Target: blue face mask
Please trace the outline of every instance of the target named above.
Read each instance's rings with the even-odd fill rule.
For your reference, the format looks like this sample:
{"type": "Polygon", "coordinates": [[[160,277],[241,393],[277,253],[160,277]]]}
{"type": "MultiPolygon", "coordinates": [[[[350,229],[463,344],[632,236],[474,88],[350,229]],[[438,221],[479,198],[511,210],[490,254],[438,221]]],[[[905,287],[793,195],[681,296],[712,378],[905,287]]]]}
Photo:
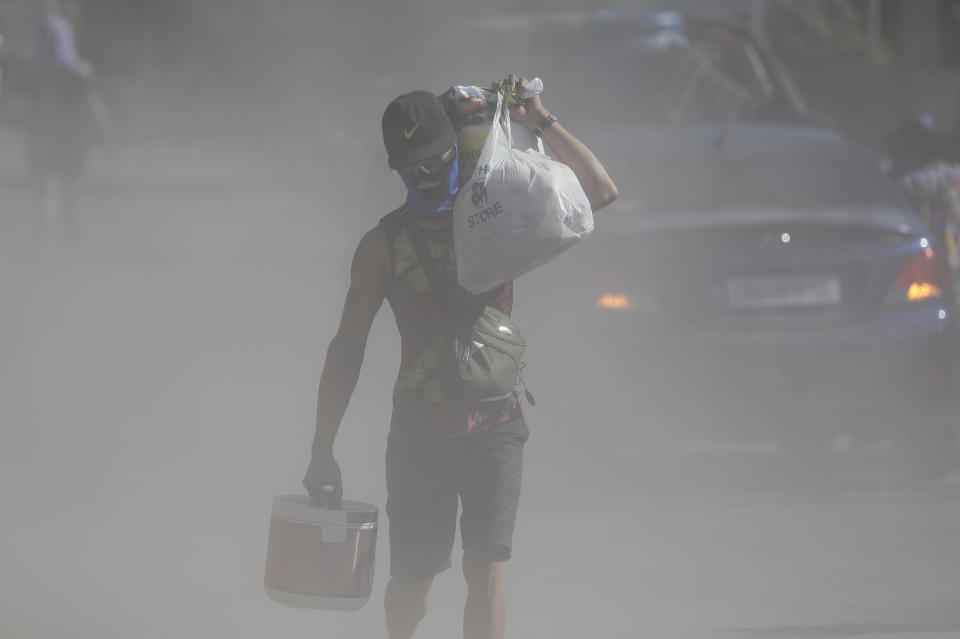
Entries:
{"type": "Polygon", "coordinates": [[[439,180],[439,184],[428,189],[418,188],[416,181],[406,177],[402,178],[407,189],[407,204],[415,214],[422,217],[435,219],[443,217],[452,211],[455,198],[459,188],[458,181],[459,165],[458,156],[435,176],[433,180],[439,180]]]}

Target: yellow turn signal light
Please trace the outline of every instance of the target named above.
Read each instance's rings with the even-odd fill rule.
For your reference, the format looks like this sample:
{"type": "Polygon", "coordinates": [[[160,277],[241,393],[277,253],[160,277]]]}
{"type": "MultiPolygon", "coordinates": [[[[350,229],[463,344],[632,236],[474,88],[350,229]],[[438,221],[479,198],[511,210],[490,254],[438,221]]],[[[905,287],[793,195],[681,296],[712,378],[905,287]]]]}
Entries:
{"type": "Polygon", "coordinates": [[[597,305],[601,308],[611,310],[625,310],[633,307],[631,300],[625,294],[605,294],[597,300],[597,305]]]}
{"type": "Polygon", "coordinates": [[[885,303],[892,304],[916,302],[936,298],[942,298],[949,279],[946,273],[946,266],[937,261],[933,250],[928,247],[923,253],[911,255],[904,262],[898,275],[887,294],[885,303]]]}
{"type": "Polygon", "coordinates": [[[917,301],[925,299],[941,297],[942,293],[941,289],[932,283],[926,282],[917,282],[910,285],[907,292],[907,297],[908,301],[917,301]]]}

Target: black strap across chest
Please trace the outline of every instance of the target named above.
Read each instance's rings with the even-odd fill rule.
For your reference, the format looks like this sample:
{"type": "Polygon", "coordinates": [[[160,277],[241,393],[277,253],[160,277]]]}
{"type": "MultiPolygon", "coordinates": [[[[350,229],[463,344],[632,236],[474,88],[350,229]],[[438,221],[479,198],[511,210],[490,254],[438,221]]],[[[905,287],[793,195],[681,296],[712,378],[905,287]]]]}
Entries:
{"type": "Polygon", "coordinates": [[[436,262],[426,245],[423,232],[416,220],[413,212],[407,212],[403,214],[405,225],[409,233],[419,263],[423,269],[429,285],[436,298],[438,305],[443,309],[447,316],[456,318],[460,320],[474,320],[483,312],[483,307],[493,302],[497,295],[496,290],[478,296],[471,302],[464,300],[455,300],[453,288],[455,283],[451,281],[445,282],[438,273],[436,262]]]}

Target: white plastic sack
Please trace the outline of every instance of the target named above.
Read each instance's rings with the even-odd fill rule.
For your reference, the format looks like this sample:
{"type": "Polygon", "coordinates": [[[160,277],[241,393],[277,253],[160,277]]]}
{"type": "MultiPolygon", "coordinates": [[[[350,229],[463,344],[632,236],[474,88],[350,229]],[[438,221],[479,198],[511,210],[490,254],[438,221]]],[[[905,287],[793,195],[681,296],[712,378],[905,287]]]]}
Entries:
{"type": "Polygon", "coordinates": [[[454,205],[454,242],[459,283],[472,294],[485,292],[545,263],[588,235],[594,228],[593,214],[587,197],[571,168],[535,150],[510,149],[510,110],[503,108],[503,96],[498,94],[497,109],[473,176],[461,187],[454,205]]]}

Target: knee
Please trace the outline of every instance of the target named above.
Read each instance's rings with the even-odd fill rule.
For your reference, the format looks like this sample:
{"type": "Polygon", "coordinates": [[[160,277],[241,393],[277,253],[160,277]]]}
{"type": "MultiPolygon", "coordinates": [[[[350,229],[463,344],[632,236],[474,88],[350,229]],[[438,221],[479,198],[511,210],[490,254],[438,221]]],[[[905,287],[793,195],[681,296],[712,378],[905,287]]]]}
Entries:
{"type": "Polygon", "coordinates": [[[490,591],[499,587],[502,577],[503,549],[491,546],[474,549],[468,549],[464,551],[463,560],[463,573],[468,586],[471,590],[490,591]]]}

